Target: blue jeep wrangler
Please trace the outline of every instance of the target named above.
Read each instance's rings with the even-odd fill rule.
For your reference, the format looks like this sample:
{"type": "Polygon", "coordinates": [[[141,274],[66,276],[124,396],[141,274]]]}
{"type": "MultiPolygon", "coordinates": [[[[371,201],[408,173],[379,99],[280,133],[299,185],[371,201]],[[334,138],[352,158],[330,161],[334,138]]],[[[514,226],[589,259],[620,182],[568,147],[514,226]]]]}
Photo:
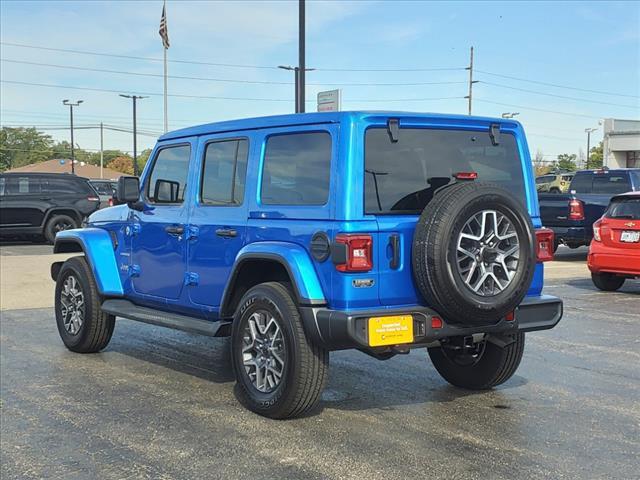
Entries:
{"type": "Polygon", "coordinates": [[[57,325],[64,344],[75,353],[97,352],[108,346],[117,316],[209,336],[231,336],[232,360],[242,402],[252,411],[275,419],[302,415],[317,404],[328,375],[329,351],[354,348],[381,360],[425,346],[438,372],[451,384],[468,389],[487,389],[507,381],[515,372],[523,355],[525,332],[554,328],[562,316],[562,301],[542,294],[544,261],[553,258],[553,233],[542,228],[528,147],[521,125],[510,119],[390,112],[341,112],[277,116],[209,124],[170,132],[159,139],[141,178],[121,177],[117,194],[119,205],[93,213],[85,228],[58,233],[53,251],[83,254],[52,265],[57,325]]]}

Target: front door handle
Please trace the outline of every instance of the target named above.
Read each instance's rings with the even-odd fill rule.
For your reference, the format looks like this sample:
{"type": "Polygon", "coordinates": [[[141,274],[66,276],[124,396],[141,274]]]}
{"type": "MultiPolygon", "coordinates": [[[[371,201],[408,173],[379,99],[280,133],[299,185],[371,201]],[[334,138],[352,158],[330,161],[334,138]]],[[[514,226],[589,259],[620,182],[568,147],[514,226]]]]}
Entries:
{"type": "Polygon", "coordinates": [[[184,227],[179,225],[173,225],[165,227],[165,230],[168,234],[173,235],[182,235],[184,232],[184,227]]]}
{"type": "Polygon", "coordinates": [[[227,228],[221,228],[216,230],[216,235],[223,237],[235,237],[237,236],[237,232],[235,229],[227,228]]]}

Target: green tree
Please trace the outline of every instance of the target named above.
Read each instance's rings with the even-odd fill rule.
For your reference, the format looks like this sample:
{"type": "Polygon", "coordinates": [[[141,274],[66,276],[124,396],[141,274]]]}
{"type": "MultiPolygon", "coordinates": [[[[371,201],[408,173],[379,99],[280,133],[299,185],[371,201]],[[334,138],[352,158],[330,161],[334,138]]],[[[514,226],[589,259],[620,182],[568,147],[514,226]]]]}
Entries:
{"type": "Polygon", "coordinates": [[[557,167],[560,169],[570,171],[574,171],[577,169],[576,162],[577,154],[568,154],[564,153],[566,154],[561,154],[557,156],[557,167]]]}
{"type": "Polygon", "coordinates": [[[149,158],[152,151],[152,149],[145,149],[137,156],[138,172],[142,172],[149,158]]]}
{"type": "Polygon", "coordinates": [[[597,145],[590,149],[589,158],[586,167],[588,169],[596,169],[602,167],[603,163],[603,143],[602,141],[597,145]]]}
{"type": "Polygon", "coordinates": [[[54,142],[50,136],[38,131],[34,128],[16,128],[2,127],[0,130],[0,171],[18,167],[46,160],[52,157],[54,142]]]}

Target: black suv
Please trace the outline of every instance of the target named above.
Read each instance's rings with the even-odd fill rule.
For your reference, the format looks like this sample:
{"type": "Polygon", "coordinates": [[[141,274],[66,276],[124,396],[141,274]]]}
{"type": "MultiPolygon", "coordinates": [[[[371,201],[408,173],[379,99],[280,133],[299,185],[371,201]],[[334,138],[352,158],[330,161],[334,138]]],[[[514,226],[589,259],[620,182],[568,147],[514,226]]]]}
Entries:
{"type": "Polygon", "coordinates": [[[24,173],[8,173],[0,175],[0,236],[44,235],[47,241],[53,242],[58,231],[79,227],[86,217],[98,209],[100,202],[99,196],[87,179],[68,174],[24,173]]]}

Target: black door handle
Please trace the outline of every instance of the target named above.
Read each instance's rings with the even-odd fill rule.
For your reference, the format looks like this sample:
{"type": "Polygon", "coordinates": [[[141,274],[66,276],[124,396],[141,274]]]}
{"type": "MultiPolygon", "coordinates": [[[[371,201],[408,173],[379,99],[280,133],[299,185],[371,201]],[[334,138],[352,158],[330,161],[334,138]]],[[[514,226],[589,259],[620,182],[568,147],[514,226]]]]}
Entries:
{"type": "Polygon", "coordinates": [[[184,232],[184,228],[183,226],[175,225],[171,225],[173,226],[169,226],[165,227],[165,230],[168,234],[173,235],[182,235],[184,232]]]}
{"type": "Polygon", "coordinates": [[[237,236],[237,232],[235,229],[227,228],[221,228],[216,230],[216,235],[223,237],[235,237],[237,236]]]}
{"type": "Polygon", "coordinates": [[[389,266],[390,268],[396,270],[399,266],[400,244],[400,239],[398,234],[393,234],[389,236],[389,241],[392,251],[392,258],[390,259],[389,266]]]}

